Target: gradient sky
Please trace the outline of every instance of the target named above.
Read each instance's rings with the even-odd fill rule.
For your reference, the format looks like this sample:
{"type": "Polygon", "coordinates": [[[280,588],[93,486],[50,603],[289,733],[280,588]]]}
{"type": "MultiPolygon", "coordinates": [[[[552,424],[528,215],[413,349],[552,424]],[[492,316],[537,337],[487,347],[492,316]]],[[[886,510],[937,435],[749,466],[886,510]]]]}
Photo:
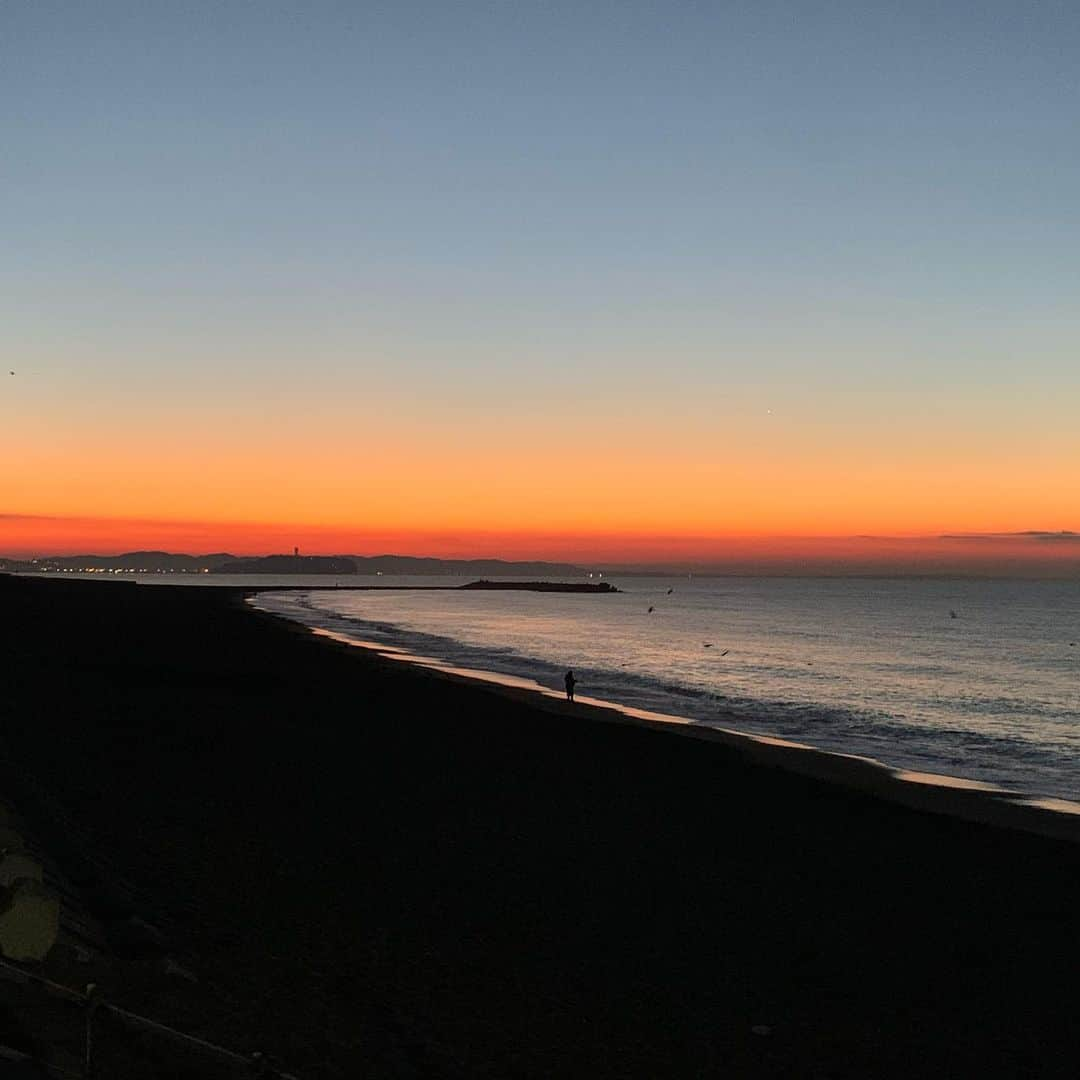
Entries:
{"type": "Polygon", "coordinates": [[[4,352],[0,415],[0,551],[55,550],[68,520],[72,546],[127,547],[195,527],[205,549],[274,550],[291,528],[313,548],[544,555],[583,545],[605,557],[706,557],[733,538],[1080,529],[1080,10],[1071,4],[327,3],[10,3],[0,5],[0,340],[4,352]]]}

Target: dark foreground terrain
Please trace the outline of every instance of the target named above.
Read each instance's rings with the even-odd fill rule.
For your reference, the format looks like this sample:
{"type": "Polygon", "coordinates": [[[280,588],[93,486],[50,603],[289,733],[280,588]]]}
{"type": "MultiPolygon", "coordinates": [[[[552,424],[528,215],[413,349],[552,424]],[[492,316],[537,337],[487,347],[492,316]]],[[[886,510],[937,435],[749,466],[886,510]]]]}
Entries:
{"type": "MultiPolygon", "coordinates": [[[[266,1048],[300,1076],[887,1077],[1075,1077],[1080,1071],[1076,994],[1080,969],[1080,848],[917,812],[751,763],[731,748],[539,710],[481,687],[453,683],[316,638],[246,609],[225,590],[1,578],[3,788],[106,926],[118,957],[107,973],[113,999],[238,1049],[266,1048]],[[198,975],[198,983],[158,976],[165,949],[198,975]],[[160,930],[162,939],[139,940],[132,914],[160,930]]],[[[164,1056],[143,1075],[197,1075],[164,1056]]],[[[123,1060],[122,1035],[105,1030],[102,1045],[123,1060]]]]}

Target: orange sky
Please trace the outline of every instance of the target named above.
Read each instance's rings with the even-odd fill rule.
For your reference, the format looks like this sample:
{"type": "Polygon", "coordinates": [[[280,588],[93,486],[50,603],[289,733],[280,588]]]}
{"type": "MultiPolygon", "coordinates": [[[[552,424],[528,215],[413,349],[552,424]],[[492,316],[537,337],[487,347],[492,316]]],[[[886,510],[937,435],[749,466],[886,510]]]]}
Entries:
{"type": "MultiPolygon", "coordinates": [[[[976,430],[920,418],[834,421],[812,409],[760,413],[744,408],[720,425],[701,404],[689,403],[676,421],[616,401],[595,414],[573,403],[559,416],[546,401],[542,412],[484,414],[455,402],[360,415],[332,402],[301,411],[279,406],[257,410],[149,399],[138,410],[111,399],[89,410],[79,397],[34,393],[0,432],[1,459],[13,464],[0,479],[0,554],[100,552],[152,548],[197,552],[266,553],[299,545],[307,551],[586,559],[591,562],[702,562],[749,558],[841,557],[862,547],[835,538],[871,535],[907,538],[892,556],[878,541],[873,558],[909,559],[918,538],[950,533],[1008,533],[1075,528],[1080,521],[1080,437],[1062,423],[1035,435],[1031,425],[976,430]]],[[[1011,552],[997,544],[994,557],[1057,560],[1068,545],[1022,544],[1011,552]]],[[[948,557],[982,559],[983,546],[966,553],[953,542],[948,557]]]]}
{"type": "Polygon", "coordinates": [[[162,385],[148,372],[126,380],[106,366],[97,380],[84,368],[8,377],[0,407],[0,512],[27,518],[0,526],[0,551],[104,545],[110,532],[121,547],[159,546],[153,536],[183,535],[187,527],[144,524],[201,522],[205,528],[181,548],[267,550],[297,534],[319,549],[430,548],[425,553],[474,550],[487,554],[569,550],[577,539],[604,559],[636,558],[643,542],[658,557],[708,557],[719,539],[744,536],[924,535],[1080,529],[1080,432],[1068,393],[991,379],[970,387],[956,383],[934,395],[905,390],[898,374],[883,392],[818,381],[761,387],[671,384],[658,369],[629,371],[607,387],[583,374],[564,395],[550,381],[511,399],[504,387],[457,386],[452,380],[394,383],[391,370],[372,377],[308,372],[298,389],[275,367],[246,390],[234,372],[174,374],[162,385]],[[102,519],[110,524],[62,536],[32,518],[102,519]]]}
{"type": "Polygon", "coordinates": [[[394,554],[563,560],[594,568],[654,565],[745,573],[761,572],[974,573],[1067,576],[1080,574],[1080,534],[845,537],[841,536],[665,536],[601,532],[583,533],[407,531],[269,523],[157,521],[142,519],[0,515],[0,534],[5,538],[1,554],[16,557],[51,554],[116,553],[144,548],[199,553],[227,550],[235,554],[263,554],[288,551],[296,544],[306,554],[394,554]]]}

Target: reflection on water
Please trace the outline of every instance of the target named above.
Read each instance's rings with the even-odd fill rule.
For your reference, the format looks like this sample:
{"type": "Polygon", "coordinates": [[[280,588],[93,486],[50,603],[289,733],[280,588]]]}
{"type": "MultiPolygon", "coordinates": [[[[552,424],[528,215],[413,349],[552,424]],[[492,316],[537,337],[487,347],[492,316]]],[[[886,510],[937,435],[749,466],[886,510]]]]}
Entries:
{"type": "Polygon", "coordinates": [[[1054,798],[1033,798],[1016,800],[1019,804],[1030,806],[1055,812],[1073,815],[1080,815],[1080,803],[1054,798]]]}
{"type": "Polygon", "coordinates": [[[906,770],[898,770],[895,775],[900,779],[908,782],[955,789],[988,792],[1003,794],[1005,790],[995,785],[978,781],[951,776],[906,770]]]}

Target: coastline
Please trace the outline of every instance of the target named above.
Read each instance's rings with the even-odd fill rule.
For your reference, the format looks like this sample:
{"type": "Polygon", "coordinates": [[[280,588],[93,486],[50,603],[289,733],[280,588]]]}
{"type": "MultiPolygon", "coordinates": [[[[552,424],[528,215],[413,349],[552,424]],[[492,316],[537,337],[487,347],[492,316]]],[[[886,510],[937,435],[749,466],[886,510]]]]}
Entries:
{"type": "MultiPolygon", "coordinates": [[[[566,702],[563,695],[526,678],[518,678],[487,670],[459,667],[394,646],[351,638],[343,634],[303,624],[253,605],[254,610],[350,648],[358,648],[434,676],[473,685],[552,715],[577,717],[586,722],[639,726],[673,736],[722,744],[742,754],[754,762],[852,789],[913,809],[960,818],[967,821],[1024,831],[1080,845],[1080,803],[1048,797],[1040,798],[964,778],[897,768],[864,756],[823,749],[779,737],[760,735],[719,724],[705,724],[687,718],[645,710],[579,694],[573,704],[566,702]]],[[[274,590],[258,589],[244,597],[250,602],[260,592],[274,590]]]]}
{"type": "MultiPolygon", "coordinates": [[[[1072,1077],[1080,1048],[1069,987],[1080,964],[1080,852],[1073,843],[897,804],[855,788],[775,767],[777,749],[693,733],[695,741],[601,708],[571,715],[559,701],[432,671],[318,637],[299,624],[261,613],[218,590],[0,578],[0,636],[9,667],[2,711],[7,779],[28,822],[84,899],[111,944],[110,998],[135,1011],[235,1050],[265,1049],[298,1076],[594,1077],[721,1076],[847,1080],[990,1075],[1072,1077]],[[131,939],[133,925],[156,927],[164,943],[131,939]],[[162,952],[199,981],[165,975],[162,952]],[[19,781],[31,772],[47,801],[19,781]]],[[[124,1076],[165,1074],[145,1063],[124,1076]]],[[[78,966],[52,977],[77,980],[78,966]]]]}

